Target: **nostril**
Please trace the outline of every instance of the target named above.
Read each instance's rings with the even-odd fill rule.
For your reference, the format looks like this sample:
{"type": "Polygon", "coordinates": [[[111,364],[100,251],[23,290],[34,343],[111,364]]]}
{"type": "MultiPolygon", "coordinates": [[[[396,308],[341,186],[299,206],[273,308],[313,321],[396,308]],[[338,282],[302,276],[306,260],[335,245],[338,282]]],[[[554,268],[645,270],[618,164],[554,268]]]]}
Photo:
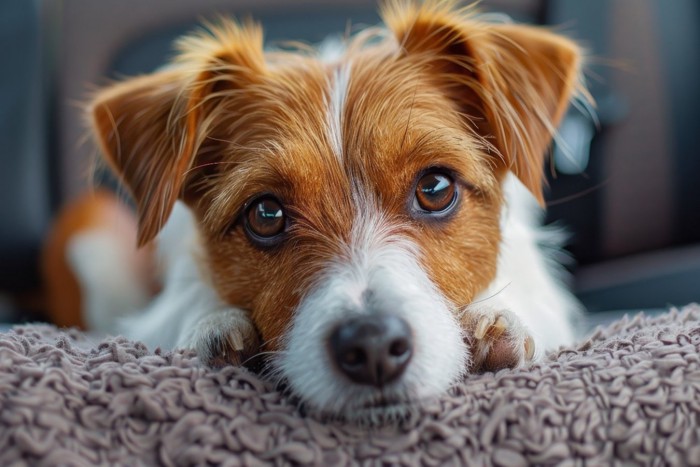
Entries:
{"type": "Polygon", "coordinates": [[[352,348],[347,350],[344,354],[340,356],[340,364],[349,369],[353,369],[365,365],[367,361],[367,356],[365,352],[362,348],[352,348]]]}
{"type": "Polygon", "coordinates": [[[404,338],[400,338],[395,340],[390,344],[389,351],[390,356],[395,357],[402,357],[406,355],[410,350],[410,346],[408,340],[404,338]]]}

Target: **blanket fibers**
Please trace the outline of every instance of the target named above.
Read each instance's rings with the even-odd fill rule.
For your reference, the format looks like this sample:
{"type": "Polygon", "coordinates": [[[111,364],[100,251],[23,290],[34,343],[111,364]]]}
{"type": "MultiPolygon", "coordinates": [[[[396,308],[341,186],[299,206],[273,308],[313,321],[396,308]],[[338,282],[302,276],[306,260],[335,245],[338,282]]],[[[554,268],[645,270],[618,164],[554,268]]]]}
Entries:
{"type": "Polygon", "coordinates": [[[121,338],[110,338],[94,345],[78,332],[61,332],[49,326],[23,326],[0,336],[0,465],[220,465],[352,464],[375,465],[492,465],[515,466],[531,464],[588,465],[700,465],[700,306],[694,305],[652,319],[640,314],[631,320],[626,318],[596,332],[582,345],[552,353],[542,362],[528,368],[468,377],[444,396],[422,408],[401,427],[367,429],[302,415],[293,401],[245,370],[231,367],[216,371],[203,368],[190,352],[150,352],[144,345],[121,338]]]}

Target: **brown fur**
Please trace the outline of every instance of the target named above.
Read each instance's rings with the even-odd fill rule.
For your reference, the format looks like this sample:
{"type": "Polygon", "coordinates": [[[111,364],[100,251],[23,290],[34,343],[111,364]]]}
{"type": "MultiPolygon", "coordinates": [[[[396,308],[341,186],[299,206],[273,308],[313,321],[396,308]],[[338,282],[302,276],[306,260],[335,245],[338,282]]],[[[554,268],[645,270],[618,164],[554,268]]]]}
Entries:
{"type": "Polygon", "coordinates": [[[456,10],[452,2],[428,2],[421,4],[391,2],[382,13],[395,38],[387,37],[375,45],[367,45],[371,31],[353,39],[345,58],[353,66],[343,119],[343,155],[340,159],[334,154],[326,125],[329,82],[335,69],[307,54],[277,53],[263,56],[260,27],[224,22],[210,33],[200,33],[181,42],[181,53],[172,70],[118,84],[97,95],[91,108],[92,120],[106,158],[133,194],[139,208],[139,244],[149,242],[161,228],[178,196],[192,208],[199,223],[211,280],[224,301],[249,310],[268,348],[275,349],[289,322],[291,312],[325,263],[346,253],[345,248],[357,207],[351,195],[356,184],[374,193],[392,227],[421,247],[422,261],[437,285],[456,308],[466,306],[495,276],[499,239],[499,220],[502,197],[500,183],[507,170],[513,170],[541,202],[544,152],[578,82],[579,49],[568,40],[531,27],[481,23],[456,10]],[[462,194],[459,207],[451,218],[436,223],[412,218],[406,210],[418,172],[435,166],[451,168],[458,176],[462,194]],[[286,241],[275,250],[259,250],[248,241],[237,219],[245,202],[260,193],[272,193],[280,199],[292,221],[286,241]]]}

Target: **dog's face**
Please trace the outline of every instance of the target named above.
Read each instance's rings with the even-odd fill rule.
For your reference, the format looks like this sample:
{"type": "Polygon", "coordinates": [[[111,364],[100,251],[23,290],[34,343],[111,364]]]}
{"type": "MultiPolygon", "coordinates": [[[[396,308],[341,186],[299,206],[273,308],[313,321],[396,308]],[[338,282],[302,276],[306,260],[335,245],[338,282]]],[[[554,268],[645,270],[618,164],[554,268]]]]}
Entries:
{"type": "Polygon", "coordinates": [[[368,33],[353,40],[336,60],[324,61],[312,54],[285,53],[263,54],[259,28],[228,23],[209,33],[184,39],[181,55],[173,69],[119,84],[99,94],[91,111],[106,157],[133,193],[139,209],[141,243],[152,240],[178,197],[194,211],[206,255],[202,260],[209,279],[225,302],[249,311],[267,350],[277,351],[271,364],[312,407],[352,415],[397,401],[420,398],[442,391],[466,369],[470,358],[461,314],[496,275],[503,178],[510,169],[541,199],[542,155],[577,83],[579,55],[575,46],[564,39],[525,27],[476,23],[445,7],[430,3],[423,6],[390,6],[383,15],[392,34],[379,38],[368,33]]]}

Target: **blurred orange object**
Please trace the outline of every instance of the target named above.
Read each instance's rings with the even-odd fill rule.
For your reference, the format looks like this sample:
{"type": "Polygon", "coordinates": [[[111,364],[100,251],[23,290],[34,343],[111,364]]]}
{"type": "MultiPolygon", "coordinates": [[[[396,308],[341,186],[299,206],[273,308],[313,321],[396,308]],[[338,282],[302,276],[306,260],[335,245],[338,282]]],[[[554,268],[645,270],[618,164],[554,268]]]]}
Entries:
{"type": "Polygon", "coordinates": [[[83,329],[88,328],[83,311],[83,295],[78,281],[67,257],[69,243],[73,237],[79,234],[94,231],[107,231],[118,241],[123,243],[127,252],[133,251],[133,255],[125,259],[133,266],[132,272],[149,289],[154,290],[154,274],[153,249],[150,245],[140,249],[136,248],[137,225],[135,217],[131,210],[112,193],[104,190],[98,190],[86,193],[64,206],[54,223],[44,244],[41,261],[41,267],[46,294],[46,308],[49,319],[55,324],[62,327],[74,326],[83,329]]]}

